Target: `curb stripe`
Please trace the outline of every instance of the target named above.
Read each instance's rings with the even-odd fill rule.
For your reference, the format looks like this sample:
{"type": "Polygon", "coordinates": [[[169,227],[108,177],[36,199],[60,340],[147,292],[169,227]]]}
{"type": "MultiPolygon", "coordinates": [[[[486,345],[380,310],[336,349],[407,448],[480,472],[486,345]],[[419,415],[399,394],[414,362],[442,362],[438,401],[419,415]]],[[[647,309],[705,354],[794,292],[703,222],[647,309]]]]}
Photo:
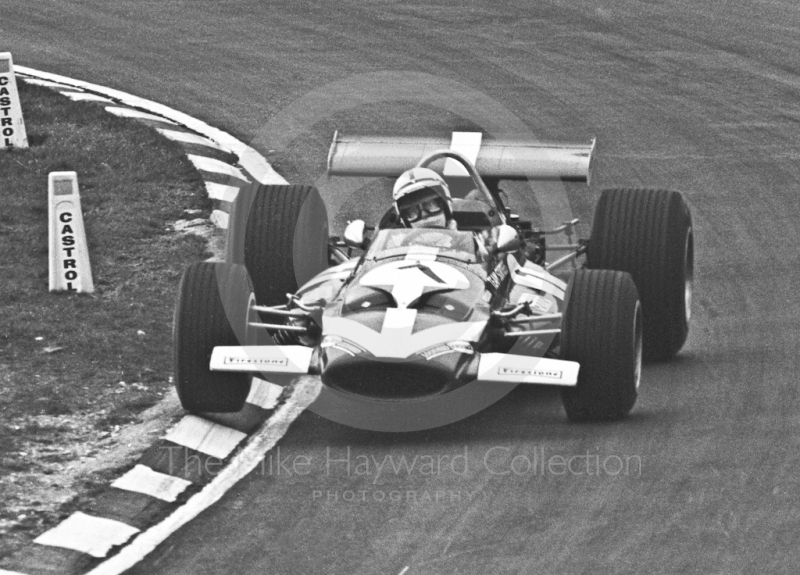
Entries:
{"type": "MultiPolygon", "coordinates": [[[[132,543],[171,535],[157,530],[172,521],[187,522],[217,500],[237,481],[256,466],[266,452],[285,434],[288,427],[318,395],[320,383],[298,381],[281,409],[274,411],[284,392],[290,390],[255,378],[245,409],[237,415],[245,417],[218,419],[219,424],[196,416],[187,416],[143,454],[136,466],[111,484],[89,507],[90,514],[77,512],[33,541],[40,546],[31,554],[13,554],[20,560],[9,566],[49,571],[84,572],[92,562],[89,556],[103,559],[114,546],[124,546],[134,535],[154,533],[150,538],[137,537],[132,543]],[[162,520],[189,486],[203,490],[182,503],[172,515],[162,520]],[[222,462],[247,438],[247,442],[230,462],[222,462]],[[300,399],[306,404],[297,407],[297,398],[309,393],[314,397],[300,399]],[[242,456],[254,450],[264,449],[259,456],[242,456]],[[185,509],[193,501],[199,503],[200,508],[185,509]],[[224,473],[229,484],[218,482],[224,473]],[[265,421],[264,410],[274,412],[265,421]]],[[[182,131],[154,128],[163,135],[176,142],[216,149],[238,157],[237,168],[214,158],[185,154],[199,170],[241,179],[249,183],[248,175],[265,184],[287,184],[259,153],[226,133],[180,112],[126,93],[56,75],[18,66],[15,71],[27,82],[53,88],[75,101],[113,102],[141,109],[106,106],[106,111],[117,116],[181,126],[205,136],[182,131]]],[[[238,197],[239,187],[205,181],[206,190],[210,199],[223,203],[223,210],[238,197]]],[[[219,227],[227,228],[229,214],[216,208],[209,219],[219,227]]],[[[21,572],[0,570],[0,575],[25,575],[21,572]]],[[[98,566],[103,569],[115,556],[98,566]]],[[[145,556],[139,555],[126,569],[145,556]]]]}
{"type": "Polygon", "coordinates": [[[60,93],[74,101],[96,101],[112,103],[112,100],[101,96],[89,93],[79,92],[73,92],[61,91],[60,93]]]}
{"type": "Polygon", "coordinates": [[[269,418],[251,438],[249,442],[211,482],[165,520],[137,536],[134,540],[117,554],[90,571],[87,575],[119,575],[136,564],[179,528],[190,521],[221,498],[236,483],[252,471],[262,460],[265,454],[284,436],[290,425],[319,395],[321,383],[318,377],[305,376],[300,378],[292,394],[285,404],[277,410],[273,417],[269,418]]]}
{"type": "Polygon", "coordinates": [[[267,410],[271,410],[276,407],[278,399],[283,391],[283,387],[258,378],[253,378],[250,393],[246,401],[252,404],[267,410]]]}
{"type": "Polygon", "coordinates": [[[194,415],[187,415],[166,435],[164,439],[211,456],[223,459],[231,453],[246,436],[245,433],[212,422],[194,415]]]}
{"type": "Polygon", "coordinates": [[[104,95],[134,108],[139,108],[161,115],[187,127],[196,132],[202,134],[228,148],[239,157],[239,163],[258,181],[265,184],[289,184],[286,180],[276,172],[263,156],[258,152],[232,136],[197,119],[171,108],[121,91],[55,74],[40,71],[24,66],[15,66],[15,72],[25,75],[29,75],[39,79],[49,80],[104,95]]]}
{"type": "Polygon", "coordinates": [[[140,530],[118,521],[88,515],[80,512],[76,512],[57,526],[41,535],[34,542],[39,544],[76,550],[98,558],[103,558],[113,546],[123,544],[140,530]]]}
{"type": "Polygon", "coordinates": [[[159,473],[180,478],[196,485],[206,485],[213,479],[213,474],[218,472],[223,460],[187,448],[168,441],[163,441],[148,449],[138,463],[159,473]]]}
{"type": "Polygon", "coordinates": [[[213,148],[225,152],[230,153],[230,150],[205,137],[191,133],[168,129],[156,128],[157,131],[166,137],[172,140],[183,143],[200,145],[213,148]]]}
{"type": "MultiPolygon", "coordinates": [[[[36,79],[25,79],[26,82],[40,86],[56,88],[62,88],[65,86],[61,83],[44,80],[36,79]]],[[[0,570],[0,575],[4,574],[4,571],[0,570]]]]}
{"type": "Polygon", "coordinates": [[[222,202],[232,203],[235,200],[239,193],[240,189],[239,187],[231,186],[210,182],[205,182],[207,192],[210,199],[222,202]]]}
{"type": "Polygon", "coordinates": [[[214,225],[221,229],[227,229],[229,222],[229,215],[227,212],[220,210],[213,210],[211,215],[209,219],[214,225]]]}
{"type": "Polygon", "coordinates": [[[202,171],[221,174],[240,179],[245,183],[249,182],[248,178],[239,169],[224,162],[213,158],[191,154],[187,154],[187,158],[194,164],[197,169],[202,171]]]}
{"type": "MultiPolygon", "coordinates": [[[[94,516],[117,521],[140,530],[147,529],[167,514],[171,509],[173,504],[139,492],[111,488],[107,486],[93,501],[87,503],[81,511],[94,516]]],[[[179,449],[185,448],[175,446],[179,449]]]]}
{"type": "MultiPolygon", "coordinates": [[[[104,109],[110,113],[118,116],[123,117],[167,123],[172,125],[176,125],[176,123],[164,117],[151,114],[130,108],[126,108],[113,106],[109,106],[104,109]]],[[[27,82],[31,82],[31,80],[26,80],[27,82]]]]}
{"type": "MultiPolygon", "coordinates": [[[[25,78],[25,81],[31,84],[35,84],[38,86],[43,86],[46,88],[63,88],[65,85],[58,82],[51,82],[48,80],[42,80],[31,78],[25,78]]],[[[0,571],[0,575],[2,575],[3,571],[0,571]]]]}
{"type": "Polygon", "coordinates": [[[138,463],[135,467],[112,483],[111,486],[120,489],[142,493],[167,502],[174,502],[177,498],[192,482],[158,472],[138,463]]]}

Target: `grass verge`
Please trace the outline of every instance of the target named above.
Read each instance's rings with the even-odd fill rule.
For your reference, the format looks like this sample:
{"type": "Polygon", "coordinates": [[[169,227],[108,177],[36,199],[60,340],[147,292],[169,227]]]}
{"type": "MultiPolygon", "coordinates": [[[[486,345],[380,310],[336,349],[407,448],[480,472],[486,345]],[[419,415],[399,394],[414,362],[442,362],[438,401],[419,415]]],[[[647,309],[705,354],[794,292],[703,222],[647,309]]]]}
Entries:
{"type": "Polygon", "coordinates": [[[25,539],[22,532],[39,530],[53,519],[53,509],[81,491],[67,476],[70,462],[93,456],[98,441],[112,435],[161,398],[170,388],[172,311],[179,277],[186,264],[208,257],[206,241],[196,235],[175,233],[170,223],[209,215],[210,206],[199,175],[180,147],[145,125],[108,114],[100,105],[74,102],[50,90],[21,82],[19,86],[30,149],[0,150],[0,417],[0,488],[4,501],[0,514],[0,559],[25,539]],[[47,176],[52,171],[77,171],[96,293],[92,294],[51,294],[48,290],[48,233],[47,176]]]}

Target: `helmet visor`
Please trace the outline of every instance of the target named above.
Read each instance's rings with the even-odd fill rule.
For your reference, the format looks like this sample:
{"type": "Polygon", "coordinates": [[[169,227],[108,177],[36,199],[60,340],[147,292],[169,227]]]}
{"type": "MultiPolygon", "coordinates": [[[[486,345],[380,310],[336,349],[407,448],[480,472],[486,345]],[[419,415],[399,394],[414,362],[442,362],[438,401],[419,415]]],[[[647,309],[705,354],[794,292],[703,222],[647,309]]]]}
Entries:
{"type": "Polygon", "coordinates": [[[400,215],[409,222],[412,223],[424,218],[440,214],[444,209],[444,202],[431,190],[427,190],[434,195],[426,194],[424,198],[414,201],[403,202],[403,204],[400,208],[400,215]]]}

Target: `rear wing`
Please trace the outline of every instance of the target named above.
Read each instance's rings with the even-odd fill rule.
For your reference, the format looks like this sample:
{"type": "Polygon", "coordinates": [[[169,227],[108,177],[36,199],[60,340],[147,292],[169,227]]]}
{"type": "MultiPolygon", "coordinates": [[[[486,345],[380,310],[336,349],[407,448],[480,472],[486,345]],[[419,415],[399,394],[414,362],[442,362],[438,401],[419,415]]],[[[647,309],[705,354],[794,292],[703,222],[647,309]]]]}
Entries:
{"type": "MultiPolygon", "coordinates": [[[[488,180],[555,180],[589,182],[595,139],[588,144],[544,143],[529,139],[504,139],[482,142],[479,134],[471,134],[479,137],[471,158],[480,176],[488,180]]],[[[406,170],[415,167],[421,158],[434,151],[445,149],[455,149],[456,135],[465,133],[454,133],[453,140],[441,137],[342,136],[336,131],[328,156],[328,175],[370,177],[397,177],[406,170]]]]}

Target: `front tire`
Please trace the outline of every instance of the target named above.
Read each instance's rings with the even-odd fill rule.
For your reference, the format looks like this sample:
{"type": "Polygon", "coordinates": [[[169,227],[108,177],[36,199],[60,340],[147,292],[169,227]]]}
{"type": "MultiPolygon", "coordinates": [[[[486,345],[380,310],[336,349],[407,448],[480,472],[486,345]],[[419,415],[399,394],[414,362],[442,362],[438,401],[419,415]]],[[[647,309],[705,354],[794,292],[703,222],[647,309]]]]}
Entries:
{"type": "Polygon", "coordinates": [[[248,323],[250,319],[250,305],[254,302],[252,285],[244,266],[221,263],[199,262],[187,267],[181,280],[175,312],[174,331],[174,381],[181,404],[188,412],[236,412],[242,409],[250,391],[251,379],[247,373],[213,372],[208,367],[214,346],[230,346],[247,345],[252,337],[248,323]]]}
{"type": "Polygon", "coordinates": [[[694,249],[692,221],[689,209],[680,193],[666,190],[639,190],[611,189],[603,191],[596,207],[591,238],[587,253],[587,268],[624,271],[630,273],[637,287],[643,308],[644,330],[644,357],[648,360],[666,360],[677,354],[687,339],[690,321],[693,285],[694,249]]]}
{"type": "Polygon", "coordinates": [[[326,207],[317,190],[311,186],[287,185],[262,185],[242,189],[234,204],[229,228],[227,261],[245,265],[253,281],[257,301],[261,305],[272,306],[286,303],[286,294],[294,294],[303,284],[328,267],[329,258],[328,249],[329,231],[326,207]]]}
{"type": "Polygon", "coordinates": [[[567,305],[562,324],[560,358],[580,363],[577,387],[562,389],[562,402],[568,419],[575,422],[612,420],[622,418],[630,412],[636,402],[641,374],[642,350],[642,310],[635,285],[629,274],[610,270],[577,270],[571,282],[567,305]]]}

